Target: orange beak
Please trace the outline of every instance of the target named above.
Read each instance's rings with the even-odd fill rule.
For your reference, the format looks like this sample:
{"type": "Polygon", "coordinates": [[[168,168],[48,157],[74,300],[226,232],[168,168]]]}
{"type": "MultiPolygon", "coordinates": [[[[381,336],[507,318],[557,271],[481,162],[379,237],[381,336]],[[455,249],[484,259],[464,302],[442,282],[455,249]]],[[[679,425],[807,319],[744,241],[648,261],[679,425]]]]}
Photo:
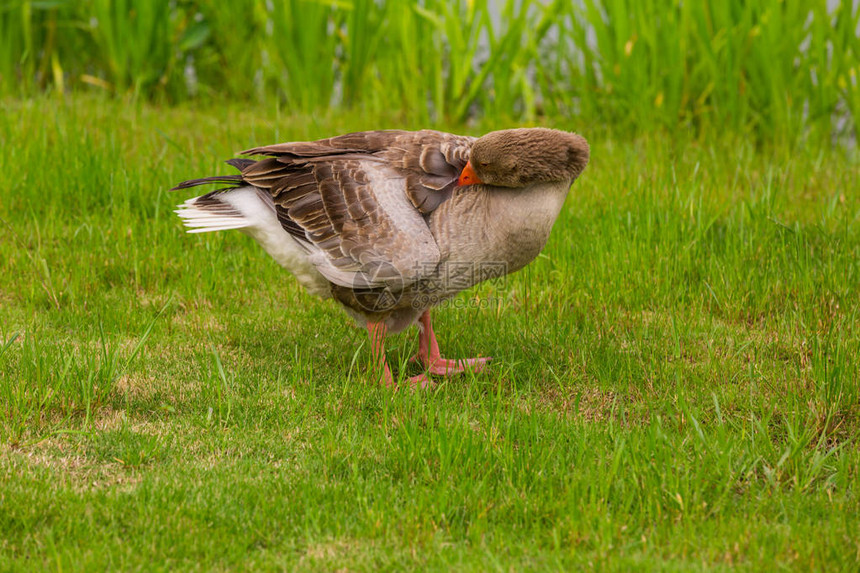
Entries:
{"type": "Polygon", "coordinates": [[[478,184],[483,183],[479,178],[473,168],[470,161],[468,161],[461,173],[458,180],[458,186],[464,186],[478,184]]]}

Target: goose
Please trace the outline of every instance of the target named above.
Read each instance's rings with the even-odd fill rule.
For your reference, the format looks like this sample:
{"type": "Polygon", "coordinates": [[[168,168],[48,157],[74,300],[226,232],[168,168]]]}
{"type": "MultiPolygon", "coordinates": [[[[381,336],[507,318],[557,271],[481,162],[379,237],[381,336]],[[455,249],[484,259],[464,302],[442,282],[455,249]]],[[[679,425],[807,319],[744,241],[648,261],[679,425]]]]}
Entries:
{"type": "Polygon", "coordinates": [[[258,147],[240,153],[245,157],[226,161],[240,173],[188,180],[173,188],[179,190],[215,183],[220,188],[186,201],[175,210],[190,234],[237,229],[252,237],[311,294],[336,300],[369,334],[373,367],[383,385],[396,386],[385,356],[385,337],[417,323],[420,343],[415,360],[424,366],[424,372],[407,380],[420,389],[434,385],[430,376],[481,371],[491,358],[481,357],[455,360],[443,358],[431,323],[430,309],[477,283],[517,271],[535,258],[544,247],[572,184],[587,166],[590,152],[586,140],[578,134],[547,128],[519,128],[491,132],[478,138],[430,130],[412,131],[389,130],[357,132],[309,142],[294,142],[258,147]]]}

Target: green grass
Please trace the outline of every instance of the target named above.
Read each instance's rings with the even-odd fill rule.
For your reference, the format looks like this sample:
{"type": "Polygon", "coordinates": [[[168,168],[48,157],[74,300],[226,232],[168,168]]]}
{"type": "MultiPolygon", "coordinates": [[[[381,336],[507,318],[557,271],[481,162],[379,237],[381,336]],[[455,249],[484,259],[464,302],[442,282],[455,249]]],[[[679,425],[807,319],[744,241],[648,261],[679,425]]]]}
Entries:
{"type": "Polygon", "coordinates": [[[266,0],[49,0],[7,0],[0,3],[0,95],[90,91],[132,99],[144,98],[155,101],[240,101],[255,107],[276,98],[294,111],[310,114],[333,108],[374,115],[397,111],[409,121],[460,123],[485,118],[527,121],[559,116],[584,118],[637,132],[656,128],[739,131],[758,139],[793,138],[808,131],[856,139],[860,101],[860,5],[853,1],[785,0],[682,2],[675,0],[266,0]]]}
{"type": "MultiPolygon", "coordinates": [[[[858,515],[860,331],[860,170],[857,153],[789,141],[757,147],[743,137],[680,139],[657,133],[630,141],[569,121],[552,125],[581,131],[592,143],[592,162],[572,192],[541,258],[501,283],[480,285],[435,315],[442,351],[453,357],[479,353],[496,357],[486,373],[451,379],[432,393],[392,392],[369,381],[367,339],[334,304],[310,298],[249,239],[238,233],[187,236],[170,209],[186,197],[166,190],[183,179],[228,171],[221,161],[250,146],[403,123],[340,115],[291,116],[272,108],[166,109],[76,97],[3,102],[0,211],[0,570],[324,569],[605,570],[857,570],[860,552],[858,515]]],[[[417,346],[414,331],[392,338],[388,356],[401,375],[417,373],[406,361],[417,346]]]]}

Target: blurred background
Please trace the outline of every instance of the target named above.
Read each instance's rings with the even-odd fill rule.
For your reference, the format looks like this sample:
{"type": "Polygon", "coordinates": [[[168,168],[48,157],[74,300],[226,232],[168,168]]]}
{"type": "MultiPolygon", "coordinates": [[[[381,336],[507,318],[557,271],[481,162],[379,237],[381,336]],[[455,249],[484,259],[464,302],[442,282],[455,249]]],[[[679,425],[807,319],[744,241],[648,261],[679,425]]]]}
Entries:
{"type": "Polygon", "coordinates": [[[622,130],[691,129],[700,134],[727,129],[761,138],[795,137],[813,133],[853,142],[860,110],[860,4],[855,0],[726,0],[691,2],[672,0],[489,1],[317,0],[3,0],[0,4],[0,96],[26,97],[41,93],[94,92],[160,104],[241,102],[275,104],[291,112],[358,111],[416,123],[454,125],[475,121],[542,123],[557,118],[622,130]]]}

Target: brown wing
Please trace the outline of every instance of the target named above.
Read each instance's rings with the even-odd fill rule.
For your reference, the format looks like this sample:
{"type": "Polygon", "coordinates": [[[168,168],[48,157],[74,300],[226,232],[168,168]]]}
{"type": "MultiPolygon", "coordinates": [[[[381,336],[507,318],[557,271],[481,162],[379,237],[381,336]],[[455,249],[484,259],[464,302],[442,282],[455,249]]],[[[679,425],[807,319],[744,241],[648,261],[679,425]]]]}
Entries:
{"type": "MultiPolygon", "coordinates": [[[[412,203],[424,214],[428,214],[450,197],[460,173],[468,160],[471,147],[476,138],[429,130],[415,132],[388,130],[352,133],[312,142],[294,142],[254,148],[241,152],[246,155],[267,155],[275,161],[260,161],[252,171],[259,171],[263,183],[284,175],[284,167],[327,161],[335,161],[346,156],[354,159],[382,160],[407,178],[406,193],[412,203]]],[[[240,167],[244,175],[253,169],[240,167]]]]}
{"type": "Polygon", "coordinates": [[[315,251],[314,262],[322,273],[334,283],[350,287],[396,286],[401,281],[407,284],[421,278],[422,270],[434,268],[439,260],[439,250],[424,218],[452,195],[458,175],[467,161],[473,138],[426,130],[417,132],[391,131],[359,132],[313,142],[289,143],[251,149],[242,153],[269,156],[253,163],[234,161],[233,165],[241,169],[241,180],[270,192],[281,223],[285,230],[315,251]]]}

